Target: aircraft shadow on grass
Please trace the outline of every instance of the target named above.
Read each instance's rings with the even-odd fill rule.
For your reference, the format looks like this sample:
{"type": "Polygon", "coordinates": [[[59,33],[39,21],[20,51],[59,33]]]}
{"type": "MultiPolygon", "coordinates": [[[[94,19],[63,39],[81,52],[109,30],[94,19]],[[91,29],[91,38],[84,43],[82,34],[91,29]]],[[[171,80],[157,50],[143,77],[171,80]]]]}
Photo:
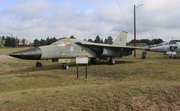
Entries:
{"type": "MultiPolygon", "coordinates": [[[[54,65],[46,66],[42,66],[42,68],[35,68],[38,70],[56,70],[54,69],[64,70],[62,69],[61,68],[61,64],[52,64],[54,65]]],[[[97,66],[108,65],[107,62],[108,64],[108,60],[106,61],[98,61],[96,64],[88,63],[88,66],[93,66],[93,65],[97,66]]],[[[137,63],[134,61],[116,61],[116,64],[114,65],[122,64],[126,64],[137,63]]],[[[77,65],[76,63],[70,63],[69,66],[70,67],[72,68],[77,67],[77,65]]],[[[79,66],[82,67],[87,65],[85,64],[78,64],[78,66],[79,66]]]]}
{"type": "MultiPolygon", "coordinates": [[[[34,66],[29,67],[25,69],[21,69],[14,72],[16,73],[23,72],[25,73],[16,75],[16,77],[24,78],[25,76],[25,78],[32,77],[38,77],[53,78],[57,78],[62,79],[61,76],[62,75],[56,74],[46,73],[46,71],[57,70],[63,70],[65,71],[61,72],[61,74],[63,73],[68,76],[68,75],[72,75],[71,71],[67,70],[61,69],[61,64],[52,64],[50,65],[46,65],[41,67],[43,68],[37,68],[34,66]],[[42,72],[45,71],[45,73],[42,72]]],[[[132,75],[131,73],[127,74],[128,73],[122,73],[124,72],[117,73],[117,71],[113,72],[112,70],[109,74],[109,72],[104,72],[96,74],[88,69],[88,75],[90,74],[91,76],[96,77],[105,77],[112,78],[120,80],[122,80],[126,78],[131,75],[132,75]]],[[[116,64],[114,66],[118,65],[121,66],[121,64],[124,65],[132,64],[138,62],[136,61],[124,61],[120,60],[122,61],[116,61],[116,64]]],[[[107,62],[109,61],[100,61],[98,62],[96,63],[98,64],[93,64],[89,63],[88,66],[88,67],[95,66],[93,65],[98,66],[99,66],[103,67],[104,65],[108,66],[107,62]]],[[[79,69],[80,73],[79,71],[81,77],[84,76],[85,76],[85,71],[84,69],[86,65],[84,64],[79,64],[79,69]]],[[[73,63],[69,64],[70,67],[75,70],[74,73],[75,75],[76,73],[76,69],[77,65],[76,63],[73,63]]]]}

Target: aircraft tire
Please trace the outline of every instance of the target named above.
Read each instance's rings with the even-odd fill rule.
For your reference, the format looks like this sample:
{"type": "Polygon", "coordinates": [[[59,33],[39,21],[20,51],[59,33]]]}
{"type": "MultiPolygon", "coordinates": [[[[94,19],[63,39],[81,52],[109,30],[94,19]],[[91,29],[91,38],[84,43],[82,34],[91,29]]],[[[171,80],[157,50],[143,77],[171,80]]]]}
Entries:
{"type": "Polygon", "coordinates": [[[67,64],[65,67],[66,70],[70,68],[69,67],[67,64]]]}
{"type": "Polygon", "coordinates": [[[64,65],[62,65],[62,69],[64,69],[64,65]]]}
{"type": "Polygon", "coordinates": [[[69,69],[69,66],[65,64],[63,64],[62,67],[62,69],[67,69],[65,70],[69,69]]]}
{"type": "Polygon", "coordinates": [[[116,62],[114,57],[111,57],[109,61],[110,66],[111,65],[114,65],[115,63],[116,62]]]}
{"type": "Polygon", "coordinates": [[[42,67],[42,63],[40,62],[36,62],[36,67],[42,67]]]}

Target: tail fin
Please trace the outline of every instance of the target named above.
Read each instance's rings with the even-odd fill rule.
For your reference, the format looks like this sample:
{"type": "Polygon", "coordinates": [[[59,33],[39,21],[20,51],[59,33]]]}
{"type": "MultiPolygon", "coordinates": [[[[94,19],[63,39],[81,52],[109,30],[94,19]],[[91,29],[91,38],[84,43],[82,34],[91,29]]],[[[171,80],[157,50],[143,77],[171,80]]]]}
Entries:
{"type": "Polygon", "coordinates": [[[122,31],[114,41],[112,45],[126,46],[127,36],[128,32],[124,31],[122,31]]]}

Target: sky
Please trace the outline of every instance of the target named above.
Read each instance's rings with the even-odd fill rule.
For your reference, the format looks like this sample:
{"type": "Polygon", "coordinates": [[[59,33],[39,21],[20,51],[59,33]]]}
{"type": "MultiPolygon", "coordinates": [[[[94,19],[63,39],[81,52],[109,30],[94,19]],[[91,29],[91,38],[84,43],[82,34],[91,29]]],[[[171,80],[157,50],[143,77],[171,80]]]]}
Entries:
{"type": "Polygon", "coordinates": [[[76,39],[85,40],[92,39],[94,40],[97,35],[104,40],[106,38],[111,35],[114,41],[121,31],[128,31],[128,37],[127,41],[134,39],[134,4],[136,7],[136,35],[137,39],[156,39],[160,38],[166,41],[173,40],[180,40],[180,0],[0,0],[0,36],[4,35],[9,36],[17,37],[20,39],[24,38],[34,42],[34,39],[45,39],[48,37],[57,37],[55,38],[70,37],[72,34],[76,39]]]}

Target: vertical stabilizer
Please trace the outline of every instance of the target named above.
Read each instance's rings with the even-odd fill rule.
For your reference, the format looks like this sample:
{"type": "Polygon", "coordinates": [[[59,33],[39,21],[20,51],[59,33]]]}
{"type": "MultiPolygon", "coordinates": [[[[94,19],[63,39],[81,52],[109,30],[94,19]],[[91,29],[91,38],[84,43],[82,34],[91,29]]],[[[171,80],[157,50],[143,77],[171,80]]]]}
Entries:
{"type": "Polygon", "coordinates": [[[127,36],[128,32],[124,31],[122,31],[115,40],[112,45],[126,46],[127,36]]]}

